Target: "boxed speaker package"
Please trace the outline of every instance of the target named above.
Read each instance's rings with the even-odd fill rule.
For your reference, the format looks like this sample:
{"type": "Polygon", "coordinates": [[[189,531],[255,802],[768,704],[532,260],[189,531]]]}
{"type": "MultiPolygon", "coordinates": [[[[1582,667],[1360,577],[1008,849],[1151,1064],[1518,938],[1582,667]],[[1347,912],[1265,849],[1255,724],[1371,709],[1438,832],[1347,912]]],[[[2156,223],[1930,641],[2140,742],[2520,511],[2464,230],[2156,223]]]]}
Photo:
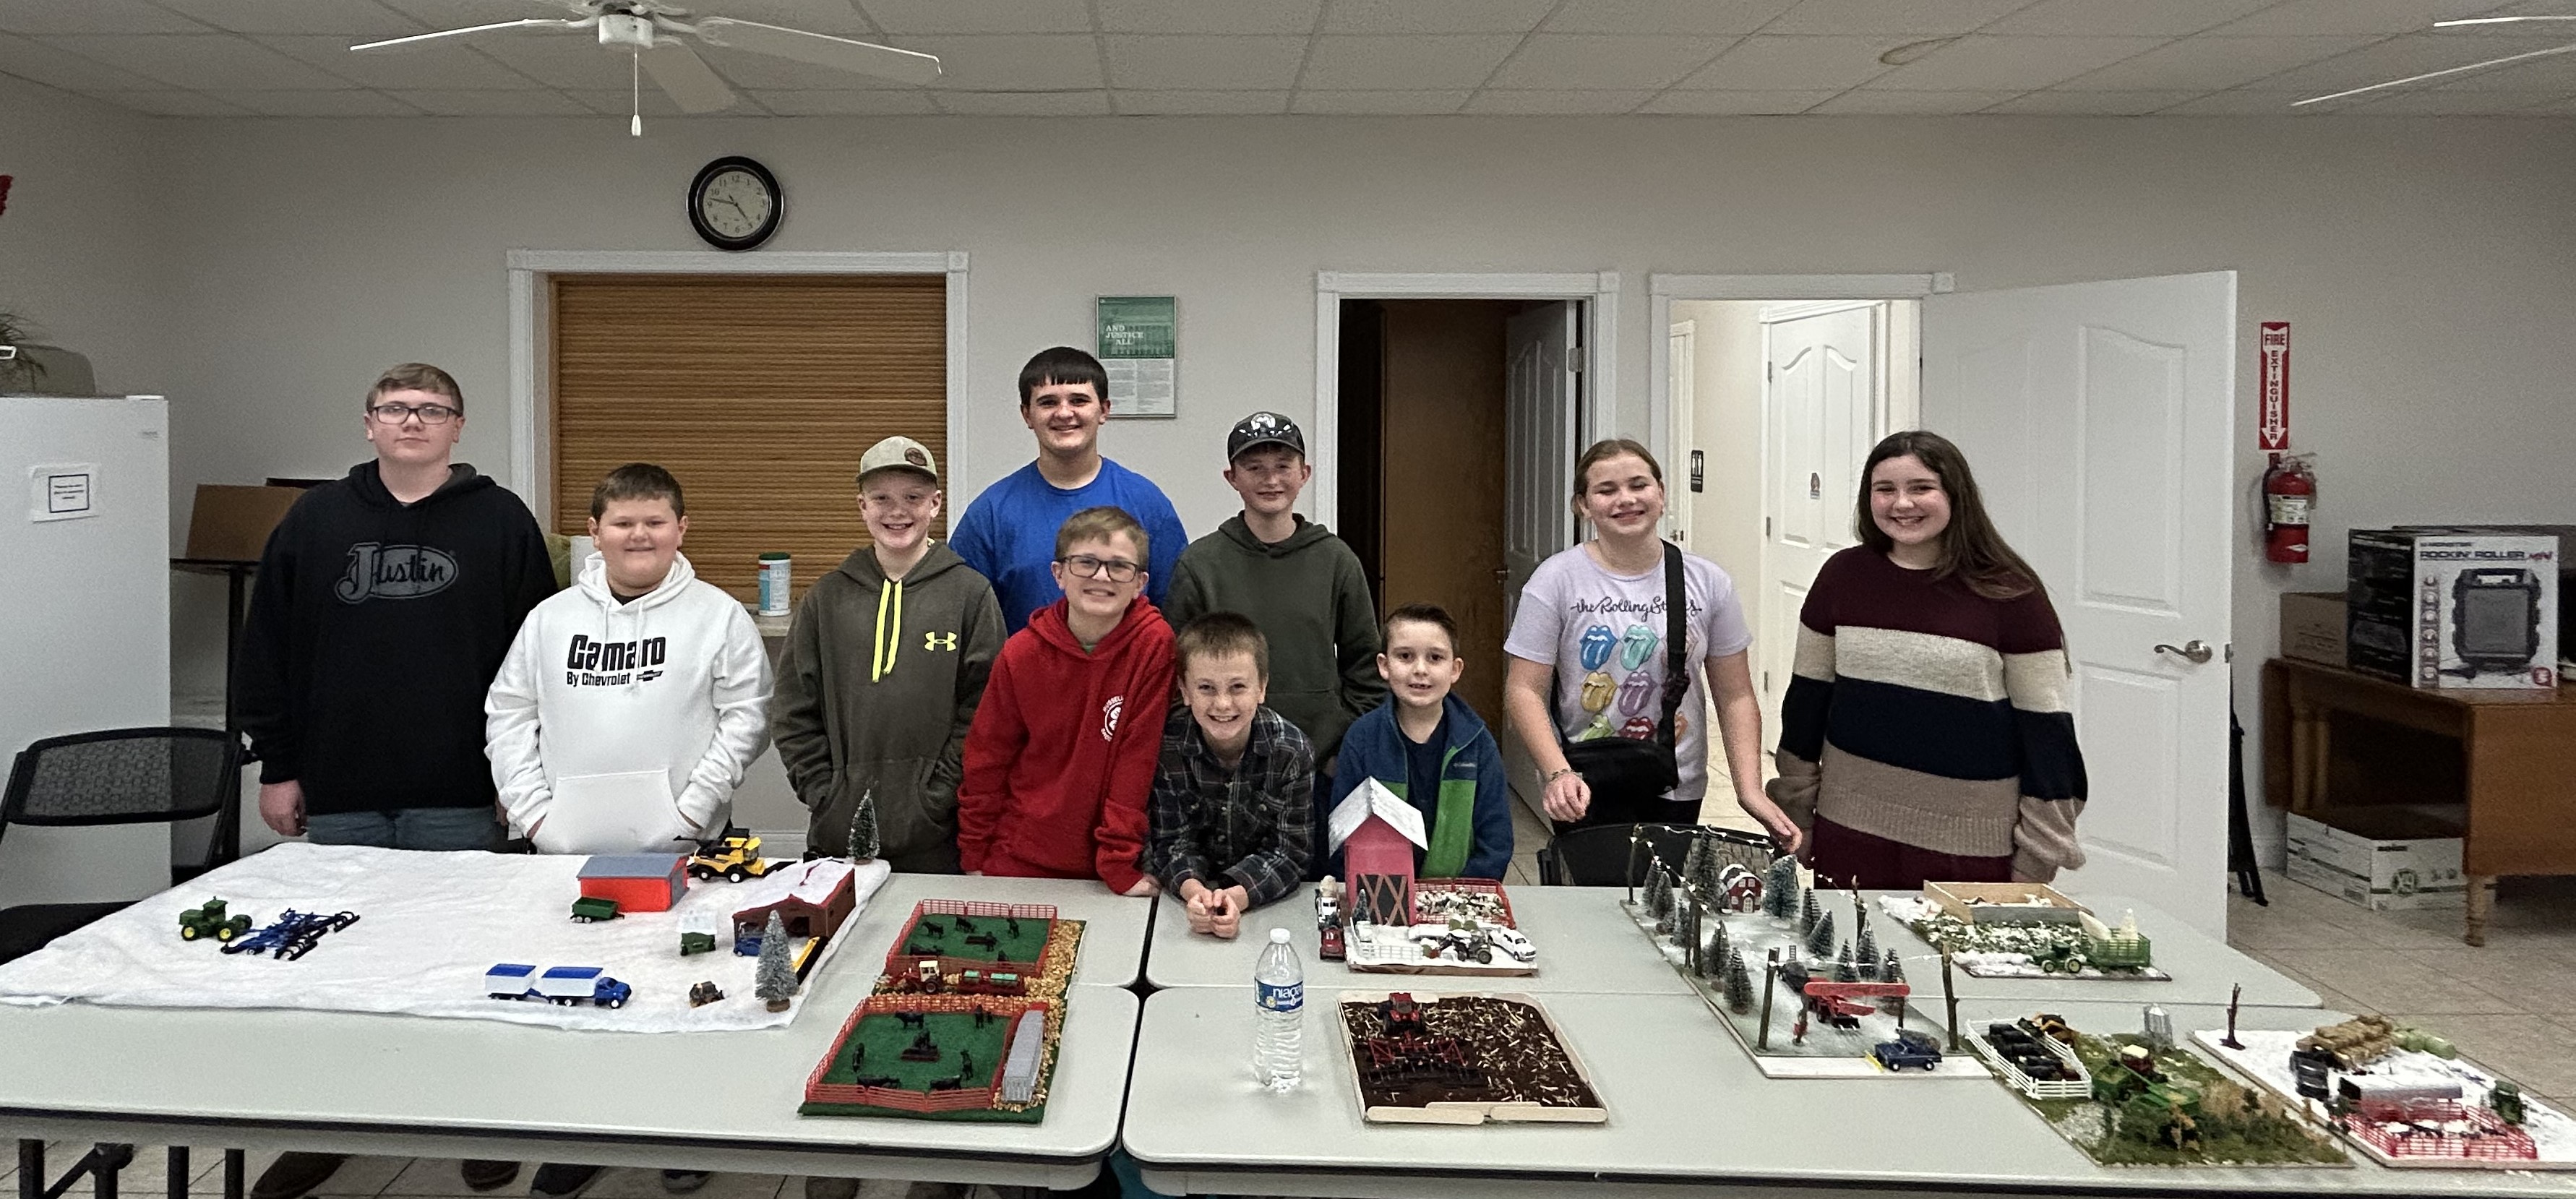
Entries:
{"type": "Polygon", "coordinates": [[[2422,688],[2548,689],[2558,686],[2559,538],[2476,526],[2423,526],[2380,530],[2352,530],[2349,536],[2346,657],[2349,668],[2422,688]]]}

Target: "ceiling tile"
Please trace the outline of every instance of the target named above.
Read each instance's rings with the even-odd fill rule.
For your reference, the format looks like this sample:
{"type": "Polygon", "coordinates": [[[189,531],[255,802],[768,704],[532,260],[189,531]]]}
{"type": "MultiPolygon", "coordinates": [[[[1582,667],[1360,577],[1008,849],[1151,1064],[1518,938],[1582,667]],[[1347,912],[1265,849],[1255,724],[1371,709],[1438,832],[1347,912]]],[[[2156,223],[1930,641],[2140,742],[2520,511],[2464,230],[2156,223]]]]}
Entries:
{"type": "Polygon", "coordinates": [[[140,0],[8,0],[0,5],[0,31],[30,34],[89,34],[208,33],[208,26],[140,0]]]}
{"type": "Polygon", "coordinates": [[[913,86],[833,68],[725,47],[699,46],[696,53],[721,75],[739,88],[775,90],[918,90],[913,86]]]}
{"type": "Polygon", "coordinates": [[[1659,96],[1638,110],[1645,113],[1723,115],[1783,115],[1803,112],[1835,96],[1837,92],[1825,90],[1697,91],[1674,89],[1659,96]]]}
{"type": "Polygon", "coordinates": [[[206,93],[219,100],[239,106],[259,115],[287,117],[367,117],[419,115],[418,110],[383,95],[368,91],[325,92],[278,90],[229,90],[213,89],[206,93]]]}
{"type": "Polygon", "coordinates": [[[1838,95],[1809,111],[1825,115],[1949,115],[1971,113],[2014,98],[2019,92],[1986,90],[1889,91],[1857,90],[1838,95]]]}
{"type": "Polygon", "coordinates": [[[1988,25],[1982,32],[2009,35],[2071,36],[2127,35],[2186,35],[2229,22],[2270,6],[2276,0],[2042,0],[1988,25]]]}
{"type": "Polygon", "coordinates": [[[63,36],[42,39],[44,43],[132,72],[171,87],[205,90],[256,85],[260,91],[344,89],[352,85],[339,77],[241,37],[217,34],[193,35],[135,35],[63,36]]]}
{"type": "Polygon", "coordinates": [[[151,90],[147,91],[106,91],[90,93],[95,98],[130,110],[157,116],[186,117],[251,116],[247,110],[197,92],[177,90],[151,90]]]}
{"type": "Polygon", "coordinates": [[[751,94],[756,101],[780,116],[911,115],[931,115],[938,111],[925,90],[853,89],[844,90],[755,91],[751,94]]]}
{"type": "Polygon", "coordinates": [[[2437,34],[2416,34],[2379,41],[2345,54],[2262,79],[2265,90],[2303,90],[2311,94],[2327,93],[2470,64],[2488,59],[2568,44],[2565,38],[2463,38],[2437,34]]]}
{"type": "Polygon", "coordinates": [[[1088,33],[1093,29],[1086,0],[857,0],[858,7],[888,34],[1003,34],[1088,33]]]}
{"type": "Polygon", "coordinates": [[[1250,89],[1287,89],[1294,85],[1308,39],[1296,36],[1108,35],[1101,39],[1107,55],[1110,85],[1130,89],[1220,89],[1238,86],[1250,89]]]}
{"type": "MultiPolygon", "coordinates": [[[[253,36],[254,41],[337,76],[370,87],[403,89],[483,91],[538,88],[542,85],[503,66],[471,46],[462,43],[411,50],[358,53],[349,51],[350,35],[300,36],[253,36]]],[[[605,54],[590,43],[591,52],[605,54]]]]}
{"type": "Polygon", "coordinates": [[[1413,33],[1520,33],[1529,31],[1556,6],[1557,0],[1329,0],[1321,31],[1330,34],[1413,33]]]}
{"type": "Polygon", "coordinates": [[[2366,34],[2304,37],[2227,37],[2205,36],[2182,39],[2059,84],[2065,90],[2211,90],[2241,85],[2370,44],[2366,34]]]}
{"type": "MultiPolygon", "coordinates": [[[[159,0],[161,6],[221,29],[239,33],[369,36],[389,36],[425,31],[429,26],[370,0],[159,0]]],[[[529,8],[538,15],[545,15],[542,9],[529,8]]]]}
{"type": "Polygon", "coordinates": [[[2293,107],[2293,103],[2307,93],[2247,90],[2220,91],[2161,111],[2158,116],[2257,116],[2270,117],[2300,115],[2311,116],[2322,115],[2330,110],[2330,106],[2293,107]]]}
{"type": "Polygon", "coordinates": [[[2213,31],[2228,35],[2394,34],[2426,30],[2435,20],[2476,15],[2499,7],[2498,0],[2287,0],[2213,31]]]}
{"type": "Polygon", "coordinates": [[[1785,90],[1847,89],[1891,69],[1878,58],[1890,46],[1886,40],[1860,37],[1755,35],[1741,42],[1678,86],[1686,89],[1785,90]]]}
{"type": "Polygon", "coordinates": [[[1586,89],[1661,88],[1672,84],[1730,47],[1731,41],[1721,38],[1669,38],[1636,36],[1541,34],[1530,37],[1519,51],[1489,80],[1491,86],[1509,89],[1586,89]]]}
{"type": "Polygon", "coordinates": [[[1086,116],[1110,114],[1106,92],[1102,90],[1038,93],[1007,93],[946,91],[935,93],[936,102],[948,113],[966,115],[1086,116]]]}
{"type": "Polygon", "coordinates": [[[2534,110],[2534,114],[2557,115],[2576,115],[2576,97],[2570,97],[2545,104],[2534,110]]]}
{"type": "Polygon", "coordinates": [[[964,35],[900,38],[901,47],[938,55],[943,62],[942,87],[959,91],[1056,91],[1104,88],[1096,40],[1088,35],[964,35]]]}
{"type": "MultiPolygon", "coordinates": [[[[1806,0],[1763,29],[1767,33],[1841,34],[1909,38],[1965,34],[2028,4],[2031,0],[1806,0]]],[[[2136,0],[2140,3],[2157,3],[2161,0],[2136,0]]]]}
{"type": "MultiPolygon", "coordinates": [[[[626,118],[634,111],[631,105],[632,94],[626,87],[614,89],[566,89],[563,94],[588,107],[597,115],[626,118]]],[[[678,119],[688,116],[679,110],[675,102],[648,81],[640,92],[641,112],[649,121],[653,119],[678,119]]],[[[737,105],[734,112],[758,112],[749,105],[737,105]]],[[[621,136],[625,130],[619,126],[621,136]]]]}
{"type": "Polygon", "coordinates": [[[1553,114],[1576,115],[1617,114],[1631,111],[1657,93],[1645,90],[1536,90],[1522,91],[1486,89],[1475,94],[1463,111],[1481,114],[1548,115],[1553,114]]]}
{"type": "MultiPolygon", "coordinates": [[[[506,38],[479,41],[473,52],[487,55],[542,86],[554,88],[627,92],[634,72],[629,54],[578,36],[550,35],[506,38]]],[[[457,52],[443,48],[416,51],[413,56],[424,60],[457,52]]],[[[648,79],[644,90],[654,90],[648,79]]]]}
{"type": "Polygon", "coordinates": [[[1565,0],[1543,26],[1547,32],[1639,34],[1694,36],[1743,36],[1754,32],[1795,5],[1798,0],[1565,0]]]}
{"type": "Polygon", "coordinates": [[[1352,91],[1300,92],[1293,99],[1291,109],[1293,113],[1321,115],[1438,115],[1458,112],[1471,94],[1465,90],[1426,90],[1422,91],[1352,91]]]}
{"type": "Polygon", "coordinates": [[[1521,41],[1519,35],[1443,35],[1329,36],[1317,38],[1299,83],[1302,88],[1316,90],[1408,90],[1473,88],[1484,82],[1521,41]]]}
{"type": "Polygon", "coordinates": [[[2539,92],[2505,91],[2462,91],[2442,90],[2402,91],[2348,110],[2363,116],[2554,115],[2537,109],[2567,95],[2564,89],[2539,92]]]}
{"type": "Polygon", "coordinates": [[[31,39],[0,32],[0,73],[45,85],[78,92],[105,90],[166,90],[158,82],[31,39]]]}
{"type": "Polygon", "coordinates": [[[1291,92],[1285,91],[1170,90],[1166,91],[1120,91],[1113,93],[1114,108],[1120,115],[1265,115],[1286,113],[1291,92]]]}
{"type": "Polygon", "coordinates": [[[1324,0],[1096,0],[1102,31],[1110,33],[1214,34],[1308,34],[1315,28],[1324,0]]]}
{"type": "Polygon", "coordinates": [[[562,93],[546,90],[427,90],[396,90],[386,94],[434,116],[472,117],[487,116],[588,116],[591,110],[562,93]]]}
{"type": "Polygon", "coordinates": [[[2047,91],[2030,93],[1999,104],[1984,111],[2002,114],[2125,116],[2145,115],[2199,97],[2200,91],[2091,91],[2085,92],[2047,91]]]}
{"type": "Polygon", "coordinates": [[[813,32],[870,40],[881,32],[848,0],[682,0],[685,5],[701,15],[717,15],[767,23],[813,32]]]}
{"type": "Polygon", "coordinates": [[[2010,37],[1971,35],[1934,50],[1920,60],[1877,76],[1866,86],[1876,89],[1927,91],[1952,90],[2028,90],[2045,87],[2132,56],[2164,43],[2164,39],[2149,37],[2010,37]]]}

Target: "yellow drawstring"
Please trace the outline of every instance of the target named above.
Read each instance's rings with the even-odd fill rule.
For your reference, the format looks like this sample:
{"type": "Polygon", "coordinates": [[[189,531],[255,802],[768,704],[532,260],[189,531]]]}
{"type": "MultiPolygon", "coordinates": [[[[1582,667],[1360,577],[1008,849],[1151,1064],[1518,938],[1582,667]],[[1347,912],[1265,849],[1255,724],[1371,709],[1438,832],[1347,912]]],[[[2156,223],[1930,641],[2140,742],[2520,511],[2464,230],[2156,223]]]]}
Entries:
{"type": "Polygon", "coordinates": [[[902,621],[902,580],[888,580],[882,585],[876,625],[872,639],[872,682],[880,680],[893,669],[899,652],[902,621]],[[889,604],[893,613],[892,630],[887,629],[889,604]]]}

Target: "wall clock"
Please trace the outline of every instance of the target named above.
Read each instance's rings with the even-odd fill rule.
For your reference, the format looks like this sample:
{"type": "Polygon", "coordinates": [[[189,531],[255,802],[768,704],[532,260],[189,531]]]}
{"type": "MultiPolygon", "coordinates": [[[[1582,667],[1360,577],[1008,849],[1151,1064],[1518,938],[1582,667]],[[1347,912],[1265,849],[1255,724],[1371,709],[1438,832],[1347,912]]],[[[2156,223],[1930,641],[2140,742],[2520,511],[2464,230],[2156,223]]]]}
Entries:
{"type": "Polygon", "coordinates": [[[686,195],[691,226],[708,244],[727,251],[745,251],[761,245],[775,233],[783,216],[783,193],[775,176],[759,162],[744,156],[729,156],[713,160],[697,173],[686,195]]]}

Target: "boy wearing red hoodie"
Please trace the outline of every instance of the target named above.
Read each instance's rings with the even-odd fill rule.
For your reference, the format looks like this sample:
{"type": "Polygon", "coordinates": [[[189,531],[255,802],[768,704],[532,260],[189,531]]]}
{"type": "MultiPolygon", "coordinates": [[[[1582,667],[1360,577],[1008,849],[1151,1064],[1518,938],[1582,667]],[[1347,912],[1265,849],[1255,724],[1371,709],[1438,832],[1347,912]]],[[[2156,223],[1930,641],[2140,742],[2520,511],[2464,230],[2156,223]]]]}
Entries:
{"type": "Polygon", "coordinates": [[[1147,807],[1173,678],[1173,634],[1151,601],[1143,598],[1149,547],[1144,527],[1119,507],[1101,506],[1078,511],[1058,528],[1051,574],[1066,597],[1040,610],[1000,650],[966,739],[957,813],[960,862],[967,873],[1035,877],[1097,877],[1115,893],[1150,896],[1158,889],[1141,865],[1148,827],[1147,807]]]}

